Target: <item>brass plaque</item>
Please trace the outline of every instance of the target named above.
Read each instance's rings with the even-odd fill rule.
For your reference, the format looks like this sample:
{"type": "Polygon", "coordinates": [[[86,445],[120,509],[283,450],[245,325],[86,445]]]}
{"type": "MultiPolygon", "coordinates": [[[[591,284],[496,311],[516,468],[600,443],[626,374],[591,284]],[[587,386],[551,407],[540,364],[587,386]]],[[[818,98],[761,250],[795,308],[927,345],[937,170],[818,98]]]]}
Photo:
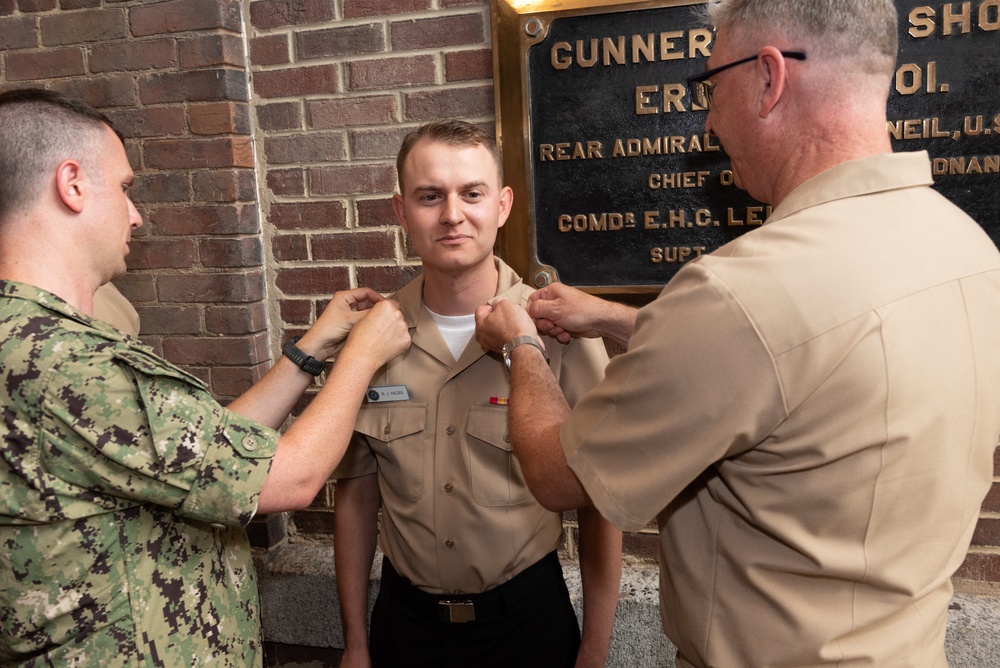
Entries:
{"type": "MultiPolygon", "coordinates": [[[[515,190],[515,206],[499,240],[499,251],[528,282],[538,287],[557,280],[598,293],[656,293],[683,264],[762,224],[770,209],[733,185],[728,160],[715,138],[704,134],[705,111],[692,104],[684,82],[703,70],[714,39],[700,17],[702,0],[663,0],[659,2],[493,0],[492,17],[497,134],[503,150],[506,181],[515,190]]],[[[1000,0],[927,6],[900,0],[900,55],[890,96],[888,129],[896,151],[928,150],[933,158],[938,189],[980,221],[995,242],[1000,238],[1000,98],[994,84],[1000,63],[1000,0]]]]}

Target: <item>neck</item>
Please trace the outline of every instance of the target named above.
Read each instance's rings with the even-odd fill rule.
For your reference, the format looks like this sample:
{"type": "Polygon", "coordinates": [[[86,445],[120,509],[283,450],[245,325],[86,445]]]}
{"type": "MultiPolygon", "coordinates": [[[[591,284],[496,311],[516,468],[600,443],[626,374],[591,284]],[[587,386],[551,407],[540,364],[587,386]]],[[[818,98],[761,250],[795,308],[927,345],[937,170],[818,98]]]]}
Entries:
{"type": "Polygon", "coordinates": [[[498,272],[491,256],[488,261],[478,267],[457,273],[442,272],[425,267],[422,299],[427,308],[440,315],[453,316],[474,314],[477,308],[495,296],[498,284],[498,272]]]}

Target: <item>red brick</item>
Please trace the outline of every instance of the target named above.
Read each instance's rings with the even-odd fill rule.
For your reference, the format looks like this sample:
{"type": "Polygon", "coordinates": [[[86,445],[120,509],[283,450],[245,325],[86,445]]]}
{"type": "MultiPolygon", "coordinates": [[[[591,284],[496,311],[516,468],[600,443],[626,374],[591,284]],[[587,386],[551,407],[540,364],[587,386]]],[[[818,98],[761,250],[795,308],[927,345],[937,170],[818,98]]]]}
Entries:
{"type": "Polygon", "coordinates": [[[358,285],[369,287],[381,293],[393,293],[418,275],[421,270],[420,266],[358,266],[357,271],[357,277],[358,285]]]}
{"type": "Polygon", "coordinates": [[[362,227],[377,227],[395,225],[398,223],[393,210],[390,198],[377,199],[361,200],[356,201],[356,225],[362,227]]]}
{"type": "Polygon", "coordinates": [[[220,65],[228,65],[243,67],[245,62],[245,54],[242,40],[237,35],[223,35],[216,34],[200,36],[192,39],[183,40],[178,43],[179,66],[184,69],[220,65]]]}
{"type": "Polygon", "coordinates": [[[404,99],[407,120],[420,121],[428,121],[448,117],[466,117],[491,116],[494,112],[493,87],[489,86],[441,89],[407,94],[404,99]]]}
{"type": "Polygon", "coordinates": [[[216,167],[254,167],[251,141],[249,137],[210,139],[171,139],[147,141],[145,147],[146,167],[164,169],[182,169],[216,167]]]}
{"type": "Polygon", "coordinates": [[[396,181],[394,165],[349,165],[334,167],[316,167],[308,169],[311,192],[320,195],[340,195],[386,193],[392,192],[395,188],[396,181]]]}
{"type": "Polygon", "coordinates": [[[276,286],[285,296],[292,295],[328,295],[336,291],[350,288],[350,276],[348,267],[308,267],[306,268],[279,268],[276,280],[276,286]]]}
{"type": "Polygon", "coordinates": [[[978,522],[972,540],[972,545],[979,546],[1000,546],[1000,519],[995,518],[981,517],[978,522]]]}
{"type": "Polygon", "coordinates": [[[215,203],[245,201],[251,201],[256,199],[256,187],[254,171],[247,169],[233,170],[211,169],[197,172],[192,176],[193,195],[195,200],[201,202],[215,203]]]}
{"type": "Polygon", "coordinates": [[[267,309],[263,303],[254,303],[249,305],[231,306],[210,306],[205,309],[205,320],[207,331],[214,333],[227,334],[247,334],[265,331],[267,327],[267,309]]]}
{"type": "Polygon", "coordinates": [[[289,43],[288,36],[281,34],[254,37],[249,40],[250,61],[253,66],[260,66],[284,64],[290,62],[289,43]]]}
{"type": "Polygon", "coordinates": [[[56,8],[56,0],[18,0],[18,7],[21,12],[30,13],[48,11],[56,8]]]}
{"type": "Polygon", "coordinates": [[[468,15],[451,16],[394,22],[390,24],[390,43],[393,51],[401,51],[478,44],[482,44],[485,38],[484,33],[483,19],[481,14],[466,14],[468,15]]]}
{"type": "Polygon", "coordinates": [[[129,10],[129,22],[133,36],[139,37],[156,34],[163,34],[210,29],[225,29],[239,33],[242,28],[241,5],[240,0],[214,0],[210,2],[203,0],[174,0],[152,5],[133,7],[129,10]]]}
{"type": "Polygon", "coordinates": [[[488,79],[493,79],[493,70],[492,51],[488,49],[481,49],[477,50],[449,52],[445,54],[445,80],[449,82],[488,79]]]}
{"type": "Polygon", "coordinates": [[[398,112],[397,97],[389,95],[375,95],[371,96],[324,100],[306,100],[306,109],[310,127],[319,129],[340,128],[347,126],[387,124],[397,120],[398,112]]]}
{"type": "Polygon", "coordinates": [[[984,500],[982,507],[983,511],[994,512],[1000,512],[1000,483],[994,482],[991,487],[984,500]]]}
{"type": "Polygon", "coordinates": [[[443,8],[447,8],[467,6],[474,6],[489,7],[489,0],[441,0],[440,6],[443,8]]]}
{"type": "Polygon", "coordinates": [[[245,72],[227,69],[212,69],[210,70],[194,70],[179,72],[171,72],[146,76],[139,79],[140,98],[144,104],[154,104],[172,102],[183,102],[228,100],[247,101],[247,81],[245,72]]]}
{"type": "Polygon", "coordinates": [[[83,51],[79,48],[65,48],[26,52],[22,51],[8,53],[6,57],[6,78],[11,81],[35,80],[59,77],[64,77],[85,74],[83,51]]]}
{"type": "Polygon", "coordinates": [[[306,237],[299,235],[283,235],[274,237],[271,239],[271,249],[274,257],[278,262],[301,261],[309,259],[308,250],[308,243],[306,237]]]}
{"type": "Polygon", "coordinates": [[[388,159],[394,162],[403,138],[413,129],[409,127],[394,127],[372,130],[357,130],[350,132],[351,155],[355,160],[388,159]]]}
{"type": "Polygon", "coordinates": [[[52,88],[71,97],[80,99],[95,107],[105,109],[109,107],[135,107],[138,101],[134,82],[131,76],[125,75],[113,75],[100,77],[90,77],[54,82],[52,88]]]}
{"type": "Polygon", "coordinates": [[[279,303],[280,314],[283,322],[289,324],[307,325],[311,323],[313,316],[312,301],[301,299],[281,299],[279,303]]]}
{"type": "Polygon", "coordinates": [[[274,165],[341,161],[346,159],[345,138],[342,132],[315,132],[307,134],[298,134],[290,136],[274,136],[265,138],[264,147],[265,155],[269,164],[274,165]]]}
{"type": "Polygon", "coordinates": [[[202,265],[206,267],[218,268],[241,267],[260,267],[263,262],[263,254],[261,240],[258,236],[238,239],[222,238],[212,238],[199,241],[199,253],[202,265]]]}
{"type": "Polygon", "coordinates": [[[260,105],[256,107],[257,118],[261,129],[267,131],[298,130],[302,129],[302,109],[300,101],[293,102],[282,102],[260,105]]]}
{"type": "Polygon", "coordinates": [[[333,7],[334,3],[330,0],[265,0],[250,3],[250,14],[251,24],[258,29],[264,29],[295,25],[301,25],[315,23],[325,23],[335,19],[333,7]]]}
{"type": "Polygon", "coordinates": [[[100,7],[101,0],[60,0],[59,5],[61,10],[71,10],[100,7]]]}
{"type": "Polygon", "coordinates": [[[1000,446],[994,450],[994,476],[1000,477],[1000,446]]]}
{"type": "Polygon", "coordinates": [[[170,106],[168,107],[151,107],[114,110],[110,110],[106,113],[118,131],[128,138],[145,137],[159,137],[182,134],[186,127],[183,106],[170,106]]]}
{"type": "Polygon", "coordinates": [[[89,67],[92,72],[117,71],[131,71],[174,67],[177,63],[176,42],[171,39],[157,39],[133,42],[119,42],[94,45],[89,57],[89,67]]]}
{"type": "Polygon", "coordinates": [[[374,16],[383,16],[427,10],[431,8],[431,0],[344,0],[344,19],[374,16]]]}
{"type": "Polygon", "coordinates": [[[273,194],[281,196],[297,196],[305,194],[305,175],[303,169],[287,169],[283,170],[269,170],[266,177],[267,187],[273,194]]]}
{"type": "Polygon", "coordinates": [[[286,518],[285,513],[277,513],[269,515],[256,515],[247,527],[247,532],[251,547],[269,549],[282,543],[287,539],[286,518]]]}
{"type": "Polygon", "coordinates": [[[385,36],[380,24],[368,24],[355,26],[342,27],[311,31],[301,31],[296,34],[296,54],[299,59],[306,59],[326,57],[349,56],[366,53],[377,53],[385,50],[385,36]]]}
{"type": "Polygon", "coordinates": [[[375,89],[429,84],[435,81],[435,66],[434,57],[430,55],[420,55],[404,58],[388,58],[348,62],[348,89],[353,90],[375,89]]]}
{"type": "Polygon", "coordinates": [[[158,277],[157,285],[160,301],[170,303],[210,303],[219,302],[250,303],[264,299],[264,284],[263,275],[259,272],[250,272],[244,273],[228,272],[221,274],[202,274],[162,275],[158,277]]]}
{"type": "Polygon", "coordinates": [[[163,345],[165,356],[176,364],[213,366],[218,365],[242,365],[259,362],[254,337],[217,337],[207,338],[186,337],[182,338],[164,338],[163,345]]]}
{"type": "Polygon", "coordinates": [[[191,133],[199,135],[240,134],[250,134],[251,130],[250,117],[250,109],[248,104],[232,102],[216,102],[218,103],[199,104],[191,105],[188,109],[188,116],[191,133]]]}
{"type": "Polygon", "coordinates": [[[297,511],[293,516],[292,521],[299,533],[309,535],[332,535],[334,524],[334,512],[331,510],[316,510],[311,509],[297,511]]]}
{"type": "Polygon", "coordinates": [[[968,553],[964,562],[954,575],[955,578],[985,582],[1000,583],[1000,554],[973,550],[968,553]]]}
{"type": "Polygon", "coordinates": [[[137,203],[150,203],[183,202],[189,201],[191,197],[191,191],[189,179],[184,173],[153,173],[141,172],[136,174],[136,183],[130,192],[132,200],[137,203]]]}
{"type": "Polygon", "coordinates": [[[256,94],[263,98],[294,97],[313,94],[338,92],[338,77],[336,65],[331,64],[319,66],[262,71],[255,72],[253,76],[253,84],[256,94]]]}
{"type": "Polygon", "coordinates": [[[155,301],[156,297],[154,276],[150,274],[127,273],[115,279],[114,284],[126,297],[132,304],[137,306],[143,303],[147,303],[155,301]]]}
{"type": "Polygon", "coordinates": [[[38,46],[38,38],[36,30],[36,18],[27,16],[8,17],[0,18],[0,50],[32,48],[38,46]]]}
{"type": "Polygon", "coordinates": [[[40,17],[39,26],[42,44],[48,46],[78,44],[92,42],[106,42],[126,38],[128,34],[125,12],[121,9],[101,9],[58,13],[40,17]]]}
{"type": "Polygon", "coordinates": [[[144,336],[155,335],[200,334],[201,328],[200,307],[182,306],[168,306],[153,305],[136,307],[140,317],[141,331],[144,336]]]}
{"type": "Polygon", "coordinates": [[[342,204],[338,202],[311,201],[300,203],[284,203],[271,205],[268,217],[269,222],[280,230],[326,229],[346,227],[346,213],[342,204]]]}
{"type": "Polygon", "coordinates": [[[212,392],[217,396],[238,397],[251,388],[257,379],[253,369],[242,367],[215,367],[212,372],[212,392]]]}
{"type": "Polygon", "coordinates": [[[312,238],[313,259],[321,261],[326,260],[379,260],[394,259],[396,249],[395,234],[390,232],[359,232],[324,235],[317,235],[312,238]]]}
{"type": "Polygon", "coordinates": [[[0,0],[0,16],[4,16],[12,14],[15,10],[15,0],[0,0]]]}
{"type": "Polygon", "coordinates": [[[259,224],[256,205],[249,204],[237,204],[224,206],[192,206],[164,207],[157,210],[151,215],[151,226],[156,234],[183,236],[190,235],[225,234],[259,234],[259,224]]]}
{"type": "Polygon", "coordinates": [[[186,268],[193,266],[197,257],[196,245],[192,239],[156,238],[150,238],[142,240],[133,239],[130,244],[130,266],[137,269],[186,268]]]}

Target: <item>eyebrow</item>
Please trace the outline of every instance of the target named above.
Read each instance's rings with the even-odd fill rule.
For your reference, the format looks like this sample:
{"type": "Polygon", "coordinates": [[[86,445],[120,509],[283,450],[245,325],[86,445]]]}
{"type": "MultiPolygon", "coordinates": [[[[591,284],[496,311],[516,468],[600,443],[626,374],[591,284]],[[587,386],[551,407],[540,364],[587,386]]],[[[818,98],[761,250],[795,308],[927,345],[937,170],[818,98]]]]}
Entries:
{"type": "MultiPolygon", "coordinates": [[[[467,190],[475,188],[488,189],[489,187],[487,182],[482,180],[466,182],[460,186],[459,190],[467,190]]],[[[439,192],[445,189],[441,186],[427,184],[429,185],[419,185],[414,187],[413,192],[421,193],[424,192],[439,192]]]]}

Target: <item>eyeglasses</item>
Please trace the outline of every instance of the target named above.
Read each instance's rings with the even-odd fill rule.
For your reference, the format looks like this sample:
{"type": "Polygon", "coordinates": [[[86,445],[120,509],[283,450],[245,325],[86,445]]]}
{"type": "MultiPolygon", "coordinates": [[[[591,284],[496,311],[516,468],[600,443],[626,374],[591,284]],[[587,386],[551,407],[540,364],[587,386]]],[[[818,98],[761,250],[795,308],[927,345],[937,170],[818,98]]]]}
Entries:
{"type": "MultiPolygon", "coordinates": [[[[727,69],[756,60],[759,55],[753,55],[706,71],[698,75],[687,79],[687,85],[693,101],[703,109],[708,109],[711,105],[714,85],[710,78],[727,69]]],[[[807,59],[806,53],[797,51],[780,51],[782,57],[803,60],[807,59]]]]}

